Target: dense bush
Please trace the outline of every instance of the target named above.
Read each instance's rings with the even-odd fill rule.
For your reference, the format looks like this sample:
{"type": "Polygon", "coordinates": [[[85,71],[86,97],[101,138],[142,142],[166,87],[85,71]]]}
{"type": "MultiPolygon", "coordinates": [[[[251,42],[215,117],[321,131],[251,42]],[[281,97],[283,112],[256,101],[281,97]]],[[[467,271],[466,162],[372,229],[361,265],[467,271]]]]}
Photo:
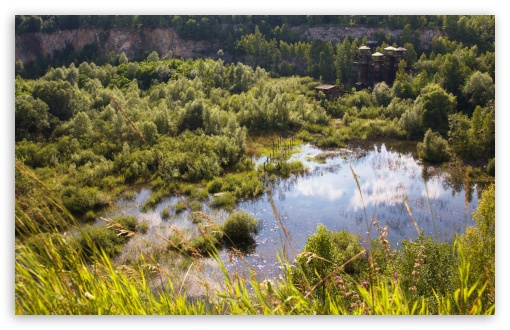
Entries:
{"type": "Polygon", "coordinates": [[[426,161],[433,163],[438,163],[446,161],[450,159],[451,155],[450,149],[447,141],[443,138],[436,132],[433,132],[430,128],[426,133],[423,142],[419,142],[417,146],[420,158],[426,161]]]}
{"type": "Polygon", "coordinates": [[[242,246],[254,241],[254,238],[258,231],[257,227],[258,227],[259,220],[247,213],[243,211],[238,211],[231,214],[225,221],[222,225],[221,228],[225,236],[224,238],[225,244],[229,245],[238,246],[242,246]]]}
{"type": "Polygon", "coordinates": [[[97,188],[91,187],[76,187],[70,186],[63,189],[61,195],[62,200],[64,205],[69,211],[75,215],[81,215],[85,214],[89,210],[99,209],[107,205],[107,201],[104,196],[97,188]]]}
{"type": "Polygon", "coordinates": [[[223,208],[230,211],[234,209],[236,205],[236,198],[234,194],[230,192],[220,192],[215,195],[209,204],[211,206],[217,208],[223,208]]]}
{"type": "MultiPolygon", "coordinates": [[[[360,253],[363,249],[359,237],[344,231],[334,232],[328,229],[323,225],[318,225],[316,233],[308,237],[306,245],[297,257],[295,262],[297,267],[293,272],[294,278],[298,286],[306,290],[316,285],[325,278],[331,275],[334,270],[336,275],[347,274],[359,280],[359,275],[365,272],[367,267],[366,258],[360,257],[344,265],[348,261],[360,253]]],[[[333,281],[333,277],[330,277],[330,281],[326,282],[316,290],[316,295],[320,300],[324,302],[326,298],[326,286],[333,281]]]]}

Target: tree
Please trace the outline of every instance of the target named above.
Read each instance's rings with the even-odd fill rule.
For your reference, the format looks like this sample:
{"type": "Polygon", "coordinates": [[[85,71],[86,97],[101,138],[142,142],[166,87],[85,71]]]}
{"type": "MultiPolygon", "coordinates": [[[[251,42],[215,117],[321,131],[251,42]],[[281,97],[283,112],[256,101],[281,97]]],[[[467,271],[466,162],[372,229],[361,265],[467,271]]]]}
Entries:
{"type": "Polygon", "coordinates": [[[350,79],[351,69],[351,44],[347,36],[342,43],[337,43],[336,55],[334,61],[335,68],[337,73],[337,79],[343,84],[348,84],[350,79]]]}
{"type": "Polygon", "coordinates": [[[461,88],[464,84],[466,76],[466,69],[465,65],[461,62],[457,55],[453,54],[447,54],[441,67],[439,68],[438,75],[442,88],[448,92],[456,96],[461,95],[461,88]]]}
{"type": "Polygon", "coordinates": [[[392,97],[391,90],[385,82],[379,82],[381,83],[377,83],[374,87],[373,93],[378,104],[387,107],[390,103],[392,101],[392,97]]]}
{"type": "Polygon", "coordinates": [[[203,121],[204,103],[202,99],[197,99],[193,101],[186,104],[182,118],[181,116],[179,127],[181,132],[187,129],[192,131],[198,128],[203,128],[203,121]]]}
{"type": "Polygon", "coordinates": [[[30,95],[23,94],[21,95],[17,95],[15,99],[15,140],[19,141],[25,138],[30,139],[34,136],[42,133],[49,128],[49,107],[45,102],[39,99],[35,99],[30,95]]]}
{"type": "Polygon", "coordinates": [[[92,128],[92,124],[90,119],[88,115],[84,112],[80,112],[73,118],[74,136],[77,138],[81,138],[85,136],[91,132],[92,128]]]}
{"type": "Polygon", "coordinates": [[[402,99],[414,99],[415,97],[412,86],[412,78],[405,70],[407,66],[407,61],[403,60],[399,63],[398,68],[399,68],[396,74],[396,78],[393,84],[392,89],[393,95],[402,99]]]}
{"type": "Polygon", "coordinates": [[[420,95],[415,101],[412,107],[409,108],[404,112],[399,120],[399,126],[406,131],[408,138],[415,138],[423,136],[423,126],[422,121],[424,109],[423,108],[423,103],[420,95]]]}
{"type": "Polygon", "coordinates": [[[474,148],[473,147],[473,142],[471,141],[470,130],[470,121],[466,114],[461,113],[457,113],[449,115],[449,121],[448,142],[451,147],[453,152],[457,155],[461,157],[467,158],[472,157],[474,148]]]}
{"type": "Polygon", "coordinates": [[[434,132],[429,128],[425,134],[423,142],[418,143],[417,147],[418,151],[419,157],[424,160],[433,163],[438,163],[446,161],[450,159],[451,155],[450,149],[447,141],[443,138],[436,132],[434,132]]]}
{"type": "Polygon", "coordinates": [[[422,124],[424,128],[431,128],[444,136],[446,136],[448,129],[448,115],[454,113],[456,109],[457,103],[455,96],[449,94],[440,86],[436,84],[430,84],[421,90],[421,99],[423,103],[422,124]]]}
{"type": "Polygon", "coordinates": [[[129,61],[125,53],[123,51],[122,53],[118,55],[118,60],[119,64],[125,64],[129,62],[129,61]]]}
{"type": "Polygon", "coordinates": [[[147,61],[152,62],[159,61],[159,56],[157,52],[156,51],[152,51],[147,57],[147,61]]]}
{"type": "Polygon", "coordinates": [[[48,81],[40,80],[35,83],[34,87],[33,96],[42,100],[48,105],[50,113],[61,120],[68,120],[73,116],[76,111],[78,106],[87,106],[86,101],[82,98],[79,97],[78,93],[68,81],[58,80],[60,81],[48,81]]]}
{"type": "Polygon", "coordinates": [[[473,108],[478,105],[484,107],[489,100],[494,100],[495,94],[495,86],[492,79],[489,74],[476,71],[469,78],[466,84],[462,90],[463,95],[465,96],[469,103],[473,108]]]}

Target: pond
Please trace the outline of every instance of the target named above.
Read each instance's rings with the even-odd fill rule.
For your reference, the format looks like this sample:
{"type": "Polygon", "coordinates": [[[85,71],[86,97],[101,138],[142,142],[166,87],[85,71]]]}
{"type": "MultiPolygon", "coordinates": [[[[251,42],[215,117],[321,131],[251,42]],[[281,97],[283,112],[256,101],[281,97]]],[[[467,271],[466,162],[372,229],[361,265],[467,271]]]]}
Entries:
{"type": "MultiPolygon", "coordinates": [[[[331,231],[346,230],[367,239],[367,227],[373,219],[380,222],[380,227],[388,226],[388,238],[394,248],[398,248],[401,240],[409,240],[418,237],[418,230],[423,230],[425,235],[435,237],[441,241],[451,241],[456,233],[463,233],[466,227],[473,226],[472,214],[478,205],[478,188],[476,184],[462,181],[456,182],[445,172],[430,166],[423,166],[413,153],[415,145],[407,149],[405,143],[392,146],[386,143],[377,143],[366,146],[359,146],[331,151],[325,151],[309,144],[301,146],[299,151],[292,155],[291,160],[301,160],[308,169],[306,174],[292,176],[286,179],[274,179],[264,182],[271,192],[256,199],[243,201],[237,204],[237,210],[244,210],[260,220],[259,230],[253,252],[244,256],[244,261],[266,278],[279,274],[279,264],[277,255],[284,251],[291,262],[303,248],[309,236],[315,233],[318,224],[323,224],[331,231]],[[288,233],[289,239],[285,238],[283,226],[288,233]]],[[[150,223],[146,239],[157,239],[157,235],[166,237],[174,230],[191,230],[195,227],[188,218],[188,214],[184,212],[167,221],[161,219],[160,213],[163,208],[169,207],[177,202],[177,197],[170,197],[164,200],[153,210],[143,213],[138,209],[150,195],[150,189],[142,189],[135,194],[135,200],[120,200],[116,208],[107,217],[122,215],[134,215],[150,223]]],[[[214,210],[203,204],[202,211],[221,224],[230,212],[214,210]]],[[[370,238],[376,238],[379,234],[373,225],[370,230],[370,238]]],[[[236,267],[242,268],[241,261],[235,260],[236,267]]],[[[260,164],[266,158],[257,160],[260,164]]],[[[224,250],[221,255],[227,256],[224,250]]]]}

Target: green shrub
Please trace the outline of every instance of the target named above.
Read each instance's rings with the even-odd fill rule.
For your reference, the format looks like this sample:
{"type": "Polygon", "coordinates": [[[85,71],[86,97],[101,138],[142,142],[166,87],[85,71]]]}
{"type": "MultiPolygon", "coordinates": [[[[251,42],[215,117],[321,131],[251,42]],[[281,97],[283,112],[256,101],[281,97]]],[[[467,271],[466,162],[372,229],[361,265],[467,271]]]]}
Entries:
{"type": "Polygon", "coordinates": [[[99,209],[107,205],[107,201],[104,197],[99,191],[96,187],[78,187],[71,186],[64,188],[61,194],[64,205],[72,214],[77,215],[81,215],[85,214],[89,210],[99,209]]]}
{"type": "Polygon", "coordinates": [[[446,140],[440,136],[440,134],[429,129],[428,130],[425,135],[423,142],[418,143],[417,147],[418,151],[419,157],[424,160],[433,163],[438,163],[450,160],[451,154],[450,149],[446,140]]]}
{"type": "Polygon", "coordinates": [[[430,303],[430,308],[434,308],[436,302],[432,288],[440,295],[445,295],[449,292],[454,292],[457,278],[458,257],[456,251],[452,244],[436,242],[432,237],[426,237],[422,235],[412,241],[401,241],[402,245],[400,249],[395,251],[394,263],[400,284],[405,288],[409,288],[409,294],[415,298],[424,298],[430,303]]]}
{"type": "Polygon", "coordinates": [[[93,211],[89,211],[85,214],[84,219],[84,221],[87,222],[93,222],[95,220],[96,216],[96,215],[93,211]]]}
{"type": "Polygon", "coordinates": [[[91,256],[94,254],[93,249],[102,249],[108,256],[112,257],[118,255],[122,250],[122,246],[127,240],[122,236],[118,236],[116,231],[114,229],[103,226],[94,226],[88,225],[81,229],[81,235],[73,239],[76,240],[75,241],[85,254],[87,256],[91,256]]]}
{"type": "Polygon", "coordinates": [[[231,244],[235,246],[244,245],[248,242],[252,242],[254,239],[254,237],[257,233],[257,227],[259,220],[247,213],[243,211],[239,211],[231,214],[226,220],[221,227],[225,236],[225,242],[228,246],[231,244]]]}
{"type": "Polygon", "coordinates": [[[137,223],[136,226],[136,232],[138,232],[142,234],[146,234],[148,230],[149,226],[149,224],[147,220],[143,220],[143,221],[137,223]]]}
{"type": "Polygon", "coordinates": [[[207,186],[207,192],[210,194],[214,194],[220,192],[222,188],[222,182],[220,178],[215,178],[215,179],[209,182],[207,186]]]}
{"type": "Polygon", "coordinates": [[[217,194],[216,194],[211,201],[209,205],[212,207],[217,208],[223,208],[227,210],[232,210],[235,208],[237,199],[236,198],[231,192],[222,192],[217,194]]]}
{"type": "Polygon", "coordinates": [[[120,224],[126,229],[132,231],[136,231],[136,227],[137,223],[138,220],[136,216],[120,216],[112,219],[120,224]]]}
{"type": "Polygon", "coordinates": [[[320,148],[334,148],[343,147],[347,144],[345,143],[346,139],[345,136],[339,134],[339,133],[336,132],[332,135],[319,138],[318,142],[317,143],[320,148]]]}
{"type": "Polygon", "coordinates": [[[185,210],[186,210],[187,206],[186,205],[183,201],[178,201],[174,206],[174,207],[176,214],[178,214],[185,210]]]}
{"type": "Polygon", "coordinates": [[[161,212],[160,214],[162,219],[164,220],[168,220],[170,216],[170,212],[168,208],[164,208],[161,212]]]}
{"type": "MultiPolygon", "coordinates": [[[[363,249],[358,237],[346,231],[333,232],[327,229],[325,225],[319,224],[315,234],[309,236],[306,244],[301,253],[297,255],[296,262],[297,268],[293,268],[293,277],[298,287],[305,290],[316,285],[334,270],[338,270],[337,274],[349,274],[344,279],[351,278],[357,281],[361,282],[360,276],[367,267],[366,259],[359,257],[349,262],[345,267],[340,267],[348,261],[360,253],[363,249]]],[[[330,276],[330,280],[316,288],[314,295],[323,304],[326,300],[326,291],[329,290],[330,294],[335,295],[341,294],[338,290],[337,285],[330,276]]],[[[348,285],[345,281],[342,285],[348,285]]]]}
{"type": "Polygon", "coordinates": [[[489,175],[494,176],[495,176],[495,166],[496,166],[495,162],[495,158],[491,158],[493,159],[490,159],[486,167],[486,171],[489,175]]]}
{"type": "Polygon", "coordinates": [[[300,130],[296,135],[297,138],[300,139],[304,142],[309,142],[313,141],[313,137],[311,135],[307,130],[300,130]]]}

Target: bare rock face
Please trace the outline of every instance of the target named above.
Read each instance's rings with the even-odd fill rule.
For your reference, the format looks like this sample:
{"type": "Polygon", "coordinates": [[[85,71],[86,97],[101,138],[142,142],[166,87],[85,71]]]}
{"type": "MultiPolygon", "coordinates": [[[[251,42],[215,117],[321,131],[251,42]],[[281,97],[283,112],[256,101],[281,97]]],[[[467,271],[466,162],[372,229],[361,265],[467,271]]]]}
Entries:
{"type": "Polygon", "coordinates": [[[128,57],[147,51],[157,51],[163,55],[171,51],[174,56],[188,58],[202,54],[208,50],[217,51],[214,44],[209,41],[184,40],[172,29],[165,29],[158,28],[154,29],[82,29],[58,31],[48,34],[39,32],[15,36],[15,61],[20,60],[24,63],[46,57],[51,57],[55,51],[61,51],[70,45],[79,53],[86,45],[95,44],[103,55],[112,53],[120,54],[124,52],[128,57]]]}
{"type": "MultiPolygon", "coordinates": [[[[73,47],[75,51],[79,52],[87,45],[96,45],[103,56],[113,53],[118,54],[125,53],[128,57],[148,51],[157,51],[163,55],[171,51],[175,57],[191,58],[195,56],[214,55],[220,47],[219,45],[207,40],[198,41],[180,38],[176,31],[170,28],[141,29],[119,28],[105,30],[99,29],[92,29],[61,30],[48,34],[42,32],[25,34],[15,36],[15,61],[20,60],[24,63],[47,57],[51,57],[55,51],[62,51],[69,45],[73,47]]],[[[403,31],[377,28],[320,26],[309,28],[301,32],[310,40],[320,40],[335,43],[342,42],[346,36],[361,39],[366,36],[370,39],[377,33],[383,32],[385,34],[391,33],[394,37],[399,37],[403,31]]],[[[432,38],[441,36],[445,33],[439,29],[419,29],[421,45],[423,49],[429,49],[432,38]]]]}

